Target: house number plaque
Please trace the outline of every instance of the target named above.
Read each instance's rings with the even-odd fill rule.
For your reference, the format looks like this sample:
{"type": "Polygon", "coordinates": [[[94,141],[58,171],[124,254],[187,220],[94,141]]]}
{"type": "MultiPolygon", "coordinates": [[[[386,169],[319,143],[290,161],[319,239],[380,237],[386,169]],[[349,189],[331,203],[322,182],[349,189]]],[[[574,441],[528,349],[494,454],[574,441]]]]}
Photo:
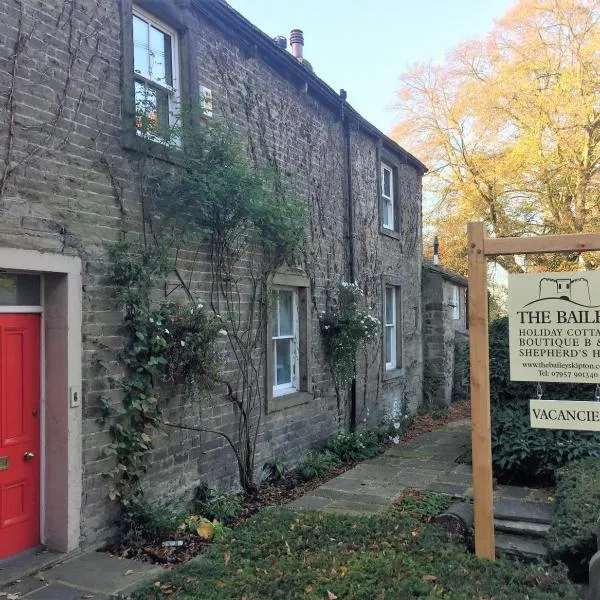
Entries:
{"type": "Polygon", "coordinates": [[[9,466],[9,457],[7,456],[3,456],[1,457],[0,458],[0,471],[8,470],[9,466]]]}

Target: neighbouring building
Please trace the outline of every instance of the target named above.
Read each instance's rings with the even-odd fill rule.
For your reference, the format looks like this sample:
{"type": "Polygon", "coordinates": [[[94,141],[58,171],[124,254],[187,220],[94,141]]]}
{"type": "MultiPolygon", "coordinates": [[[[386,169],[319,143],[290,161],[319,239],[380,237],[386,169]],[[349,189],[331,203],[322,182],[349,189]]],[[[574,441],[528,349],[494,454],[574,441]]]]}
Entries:
{"type": "Polygon", "coordinates": [[[468,397],[467,364],[468,359],[467,298],[468,280],[464,277],[424,260],[422,285],[423,299],[423,367],[424,373],[423,392],[431,406],[445,407],[455,399],[463,399],[468,397]]]}
{"type": "MultiPolygon", "coordinates": [[[[359,358],[348,419],[374,424],[399,405],[415,409],[421,399],[422,374],[421,237],[421,179],[426,167],[352,109],[343,90],[339,95],[318,77],[320,57],[303,58],[301,31],[293,31],[291,53],[284,39],[271,39],[221,0],[0,0],[0,417],[0,560],[41,543],[62,553],[100,542],[113,530],[116,508],[107,495],[106,473],[112,461],[101,453],[112,440],[108,425],[100,422],[102,397],[119,402],[122,369],[117,356],[124,343],[121,312],[107,278],[109,249],[126,233],[140,234],[145,216],[137,178],[141,154],[151,155],[158,171],[175,169],[178,162],[157,143],[140,138],[136,130],[136,93],[152,94],[160,118],[168,119],[171,105],[181,100],[202,102],[206,121],[225,121],[235,126],[252,157],[291,175],[309,211],[309,249],[302,272],[274,273],[274,285],[293,298],[295,343],[301,345],[300,381],[276,390],[263,372],[265,391],[256,465],[278,456],[294,461],[307,449],[331,438],[341,426],[331,375],[324,359],[317,316],[342,280],[359,282],[371,312],[383,321],[381,340],[373,352],[359,358]]],[[[238,474],[229,449],[221,438],[195,431],[157,431],[145,485],[149,499],[162,503],[193,489],[201,480],[221,489],[235,489],[238,474]]],[[[462,280],[425,270],[427,279],[439,279],[440,311],[451,311],[464,321],[463,305],[448,308],[463,292],[462,280]]],[[[217,400],[203,412],[210,426],[221,427],[235,435],[236,425],[231,405],[217,400]]],[[[183,252],[180,271],[200,298],[210,293],[210,257],[202,256],[206,268],[189,273],[183,252]]],[[[170,417],[190,418],[183,400],[173,398],[165,409],[170,417]]],[[[269,342],[263,350],[267,374],[275,368],[269,342]]]]}

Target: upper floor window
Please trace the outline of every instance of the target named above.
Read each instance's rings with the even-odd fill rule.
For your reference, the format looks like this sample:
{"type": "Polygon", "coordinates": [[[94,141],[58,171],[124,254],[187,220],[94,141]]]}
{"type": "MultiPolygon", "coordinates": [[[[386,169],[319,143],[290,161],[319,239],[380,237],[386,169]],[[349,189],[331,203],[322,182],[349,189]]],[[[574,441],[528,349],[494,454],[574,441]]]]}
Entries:
{"type": "Polygon", "coordinates": [[[152,137],[164,138],[167,133],[177,120],[179,103],[178,88],[179,59],[178,38],[176,31],[150,14],[134,6],[133,13],[133,34],[134,86],[136,117],[136,127],[139,133],[144,133],[152,137]]]}
{"type": "Polygon", "coordinates": [[[387,229],[394,230],[394,206],[395,202],[394,193],[394,173],[391,167],[384,163],[381,163],[381,179],[382,201],[382,205],[381,209],[382,213],[382,226],[387,229]]]}

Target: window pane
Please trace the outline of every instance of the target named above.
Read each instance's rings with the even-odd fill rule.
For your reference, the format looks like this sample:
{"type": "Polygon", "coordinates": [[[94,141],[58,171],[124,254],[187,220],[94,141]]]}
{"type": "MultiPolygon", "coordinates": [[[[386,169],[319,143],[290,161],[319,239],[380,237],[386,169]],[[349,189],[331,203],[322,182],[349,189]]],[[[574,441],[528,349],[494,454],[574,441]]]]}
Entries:
{"type": "Polygon", "coordinates": [[[383,168],[383,195],[388,196],[386,197],[391,197],[391,187],[392,189],[391,180],[391,172],[388,168],[383,168]]]}
{"type": "Polygon", "coordinates": [[[5,306],[37,306],[41,305],[40,281],[40,275],[18,274],[10,274],[2,273],[0,276],[0,305],[5,306]]]}
{"type": "Polygon", "coordinates": [[[386,318],[386,324],[390,325],[394,325],[395,315],[394,316],[395,309],[395,291],[393,287],[386,287],[386,304],[385,308],[386,318]]]}
{"type": "Polygon", "coordinates": [[[134,15],[133,18],[133,32],[134,54],[134,71],[149,78],[150,75],[149,64],[148,31],[148,24],[138,17],[134,15]]]}
{"type": "Polygon", "coordinates": [[[294,326],[293,311],[293,291],[279,291],[279,335],[294,335],[293,326],[294,326]]]}
{"type": "Polygon", "coordinates": [[[292,341],[291,339],[280,339],[275,341],[275,345],[276,363],[275,367],[276,375],[275,385],[280,385],[290,383],[292,382],[292,363],[291,359],[292,341]]]}
{"type": "Polygon", "coordinates": [[[388,228],[393,228],[393,207],[390,199],[384,198],[383,207],[383,225],[388,228]]]}
{"type": "Polygon", "coordinates": [[[156,133],[165,132],[169,125],[169,97],[167,92],[153,87],[140,81],[135,81],[135,88],[136,120],[136,128],[152,133],[156,133]]]}
{"type": "Polygon", "coordinates": [[[172,71],[171,42],[171,37],[167,34],[159,30],[154,27],[150,26],[150,57],[151,63],[150,67],[151,73],[151,78],[158,82],[171,86],[173,84],[172,71]]]}
{"type": "Polygon", "coordinates": [[[385,361],[387,365],[392,362],[392,346],[395,340],[393,338],[394,328],[391,326],[386,326],[385,331],[386,344],[385,353],[385,361]]]}

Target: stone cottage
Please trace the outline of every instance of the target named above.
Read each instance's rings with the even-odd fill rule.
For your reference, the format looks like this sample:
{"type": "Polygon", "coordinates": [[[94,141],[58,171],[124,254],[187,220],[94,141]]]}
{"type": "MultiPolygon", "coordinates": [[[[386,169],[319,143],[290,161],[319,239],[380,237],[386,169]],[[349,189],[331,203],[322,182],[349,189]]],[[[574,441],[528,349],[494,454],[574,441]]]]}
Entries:
{"type": "MultiPolygon", "coordinates": [[[[177,169],[177,152],[167,151],[161,141],[139,136],[136,97],[142,92],[154,102],[151,118],[168,124],[177,102],[201,103],[205,123],[227,123],[238,133],[251,159],[289,174],[308,211],[308,247],[303,265],[271,274],[273,291],[294,312],[289,344],[297,344],[298,376],[294,380],[274,356],[274,337],[255,353],[261,355],[256,467],[277,456],[294,462],[305,450],[329,439],[347,423],[375,423],[399,405],[414,409],[421,399],[422,371],[421,324],[421,181],[425,166],[355,112],[342,90],[339,94],[318,77],[318,56],[304,59],[302,32],[293,31],[291,52],[282,38],[273,40],[221,0],[0,0],[0,459],[0,560],[42,543],[61,553],[100,542],[113,530],[117,509],[108,497],[106,474],[115,460],[102,454],[111,443],[110,424],[101,421],[103,398],[118,404],[122,396],[120,351],[124,346],[123,315],[108,277],[109,251],[125,234],[141,237],[146,219],[139,182],[140,156],[150,157],[156,173],[177,169]],[[341,411],[321,342],[317,314],[326,309],[342,281],[356,281],[364,292],[367,308],[383,322],[379,342],[357,361],[355,383],[344,393],[345,411],[341,411]]],[[[151,501],[165,502],[192,490],[201,480],[221,489],[236,488],[238,478],[230,449],[222,438],[205,432],[160,428],[152,434],[152,448],[143,484],[151,501]]],[[[180,251],[178,274],[200,299],[210,295],[210,257],[200,249],[180,251]],[[202,267],[191,272],[192,254],[202,267]]],[[[235,411],[217,396],[201,413],[208,427],[237,435],[235,411]]],[[[176,397],[166,408],[170,419],[191,423],[194,417],[184,400],[176,397]]],[[[241,386],[234,361],[227,368],[230,385],[241,386]]],[[[157,293],[168,295],[173,279],[157,285],[157,293]]]]}

